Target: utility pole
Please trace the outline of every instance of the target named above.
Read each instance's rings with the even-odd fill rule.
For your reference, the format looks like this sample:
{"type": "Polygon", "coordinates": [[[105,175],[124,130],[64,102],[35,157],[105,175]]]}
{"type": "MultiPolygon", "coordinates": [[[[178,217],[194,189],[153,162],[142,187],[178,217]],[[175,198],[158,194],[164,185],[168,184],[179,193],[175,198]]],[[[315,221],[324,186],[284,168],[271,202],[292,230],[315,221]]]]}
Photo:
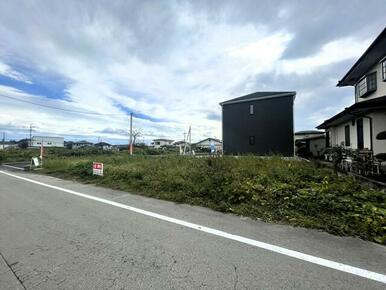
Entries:
{"type": "Polygon", "coordinates": [[[133,147],[132,140],[133,142],[132,127],[132,113],[130,113],[130,136],[129,151],[130,155],[134,154],[133,153],[133,147]]]}
{"type": "Polygon", "coordinates": [[[29,146],[30,147],[32,147],[32,131],[33,127],[31,123],[29,128],[30,130],[29,146]]]}
{"type": "Polygon", "coordinates": [[[184,155],[188,152],[186,152],[187,148],[188,148],[189,155],[192,155],[191,140],[191,126],[189,126],[189,129],[187,134],[186,136],[184,132],[184,141],[185,141],[183,153],[184,155]]]}
{"type": "Polygon", "coordinates": [[[41,143],[40,154],[41,163],[41,167],[43,167],[43,154],[44,150],[43,139],[42,137],[41,143]]]}
{"type": "Polygon", "coordinates": [[[3,132],[2,145],[3,143],[3,151],[5,148],[5,132],[3,132]]]}
{"type": "Polygon", "coordinates": [[[191,139],[191,126],[189,126],[189,146],[190,154],[193,155],[192,153],[194,152],[192,152],[191,139]]]}

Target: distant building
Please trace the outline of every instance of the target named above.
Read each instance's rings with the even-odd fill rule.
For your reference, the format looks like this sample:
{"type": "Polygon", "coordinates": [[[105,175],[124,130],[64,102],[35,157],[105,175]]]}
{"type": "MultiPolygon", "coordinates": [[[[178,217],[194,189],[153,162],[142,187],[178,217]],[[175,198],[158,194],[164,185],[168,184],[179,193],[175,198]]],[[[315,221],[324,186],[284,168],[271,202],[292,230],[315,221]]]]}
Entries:
{"type": "Polygon", "coordinates": [[[226,154],[245,154],[250,153],[260,155],[280,154],[284,156],[294,156],[293,105],[296,92],[257,92],[248,95],[233,99],[220,103],[222,107],[223,152],[226,154]]]}
{"type": "Polygon", "coordinates": [[[33,136],[30,143],[30,147],[41,147],[43,144],[43,147],[64,147],[64,138],[62,137],[41,136],[33,136]]]}
{"type": "Polygon", "coordinates": [[[119,144],[117,145],[113,145],[113,149],[120,151],[128,151],[129,149],[129,144],[119,144]]]}
{"type": "Polygon", "coordinates": [[[114,147],[110,144],[105,142],[101,142],[94,144],[94,147],[99,148],[105,150],[112,150],[113,148],[114,147]]]}
{"type": "Polygon", "coordinates": [[[16,142],[17,143],[17,147],[22,148],[28,148],[28,147],[30,143],[30,139],[24,138],[25,139],[21,139],[16,142]]]}
{"type": "Polygon", "coordinates": [[[301,131],[295,132],[294,136],[295,144],[296,149],[295,150],[297,155],[303,157],[310,158],[308,157],[315,158],[322,157],[325,149],[325,133],[322,131],[310,130],[305,131],[301,131]]]}
{"type": "Polygon", "coordinates": [[[183,147],[188,144],[186,141],[177,141],[173,143],[174,146],[179,147],[183,147]]]}
{"type": "Polygon", "coordinates": [[[72,149],[76,149],[88,147],[92,147],[94,144],[90,142],[85,140],[80,140],[82,141],[76,141],[72,143],[72,149]]]}
{"type": "Polygon", "coordinates": [[[68,149],[72,149],[73,141],[64,141],[64,147],[66,147],[68,149]]]}
{"type": "Polygon", "coordinates": [[[11,149],[9,148],[14,148],[18,147],[18,145],[16,141],[5,141],[0,143],[0,150],[11,149]]]}
{"type": "Polygon", "coordinates": [[[325,136],[325,132],[324,131],[312,130],[306,130],[302,131],[298,131],[294,133],[294,137],[295,141],[298,140],[310,138],[318,136],[325,136]]]}
{"type": "Polygon", "coordinates": [[[164,146],[168,146],[173,144],[174,140],[167,139],[163,139],[161,138],[159,139],[155,139],[152,141],[150,146],[156,148],[154,149],[158,149],[164,146]]]}
{"type": "Polygon", "coordinates": [[[222,144],[221,140],[214,138],[207,138],[205,139],[200,141],[194,144],[196,148],[205,149],[210,149],[213,144],[217,150],[217,151],[221,151],[222,145],[222,144]]]}

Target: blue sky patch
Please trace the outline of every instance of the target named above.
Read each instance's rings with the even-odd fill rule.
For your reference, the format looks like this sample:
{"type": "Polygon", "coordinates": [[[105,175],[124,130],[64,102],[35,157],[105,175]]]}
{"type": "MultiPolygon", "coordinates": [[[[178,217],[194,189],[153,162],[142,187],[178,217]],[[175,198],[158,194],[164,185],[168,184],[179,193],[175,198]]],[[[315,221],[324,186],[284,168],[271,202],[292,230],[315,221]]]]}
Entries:
{"type": "Polygon", "coordinates": [[[0,85],[3,85],[15,88],[29,94],[37,95],[52,99],[64,99],[68,100],[66,93],[66,89],[71,82],[67,79],[51,73],[49,74],[23,68],[19,66],[14,66],[8,65],[13,69],[27,78],[31,82],[27,82],[3,75],[0,75],[0,85]]]}
{"type": "Polygon", "coordinates": [[[120,104],[116,102],[114,102],[114,106],[120,110],[125,113],[129,116],[131,112],[133,113],[133,117],[151,121],[152,122],[166,122],[167,120],[168,119],[155,118],[137,111],[131,109],[120,104]]]}

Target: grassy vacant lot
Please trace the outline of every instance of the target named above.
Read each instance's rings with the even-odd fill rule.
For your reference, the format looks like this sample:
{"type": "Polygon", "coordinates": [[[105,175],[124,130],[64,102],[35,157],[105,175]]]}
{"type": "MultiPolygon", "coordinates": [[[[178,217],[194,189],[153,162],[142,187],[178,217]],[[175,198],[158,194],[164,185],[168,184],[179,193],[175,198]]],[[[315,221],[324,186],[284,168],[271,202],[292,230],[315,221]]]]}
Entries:
{"type": "MultiPolygon", "coordinates": [[[[118,152],[107,151],[100,149],[92,147],[88,147],[84,148],[77,149],[57,148],[44,148],[44,155],[47,155],[49,157],[73,157],[96,156],[108,156],[116,154],[118,152]]],[[[24,149],[16,148],[14,149],[0,150],[0,163],[27,161],[31,160],[32,157],[40,156],[40,148],[24,149]]],[[[149,148],[135,147],[135,151],[136,155],[166,155],[175,154],[178,152],[175,150],[162,150],[162,151],[149,148]]]]}
{"type": "Polygon", "coordinates": [[[72,157],[68,156],[46,158],[44,173],[73,179],[162,199],[209,207],[216,210],[238,214],[271,222],[276,222],[318,229],[339,235],[359,236],[364,239],[386,244],[386,193],[370,189],[347,176],[338,176],[330,169],[318,167],[311,163],[295,161],[286,161],[279,158],[265,159],[248,156],[237,158],[232,157],[216,158],[192,158],[172,156],[156,157],[137,156],[131,157],[121,153],[116,154],[72,157]],[[92,176],[91,168],[92,161],[104,162],[105,166],[105,177],[92,176]]]}

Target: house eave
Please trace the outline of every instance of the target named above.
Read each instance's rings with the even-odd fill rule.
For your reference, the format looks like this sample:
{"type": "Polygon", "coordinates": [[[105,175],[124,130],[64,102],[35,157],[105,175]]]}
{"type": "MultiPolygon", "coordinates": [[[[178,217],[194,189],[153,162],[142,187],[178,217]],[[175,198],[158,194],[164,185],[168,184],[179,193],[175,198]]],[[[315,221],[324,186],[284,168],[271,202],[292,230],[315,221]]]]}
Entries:
{"type": "Polygon", "coordinates": [[[333,126],[339,125],[343,123],[359,117],[364,116],[370,112],[386,110],[386,96],[382,96],[382,97],[362,102],[356,103],[340,112],[316,127],[318,129],[327,129],[333,126]]]}
{"type": "Polygon", "coordinates": [[[355,85],[359,80],[362,77],[377,63],[385,57],[386,53],[386,27],[383,30],[373,42],[355,63],[338,83],[337,85],[338,87],[349,86],[355,85]]]}
{"type": "Polygon", "coordinates": [[[291,91],[291,92],[280,94],[263,96],[261,97],[252,97],[247,99],[239,100],[233,100],[225,101],[220,103],[219,102],[220,106],[231,104],[248,102],[252,101],[256,101],[270,99],[283,97],[287,97],[292,96],[295,100],[296,93],[295,91],[291,91]]]}

